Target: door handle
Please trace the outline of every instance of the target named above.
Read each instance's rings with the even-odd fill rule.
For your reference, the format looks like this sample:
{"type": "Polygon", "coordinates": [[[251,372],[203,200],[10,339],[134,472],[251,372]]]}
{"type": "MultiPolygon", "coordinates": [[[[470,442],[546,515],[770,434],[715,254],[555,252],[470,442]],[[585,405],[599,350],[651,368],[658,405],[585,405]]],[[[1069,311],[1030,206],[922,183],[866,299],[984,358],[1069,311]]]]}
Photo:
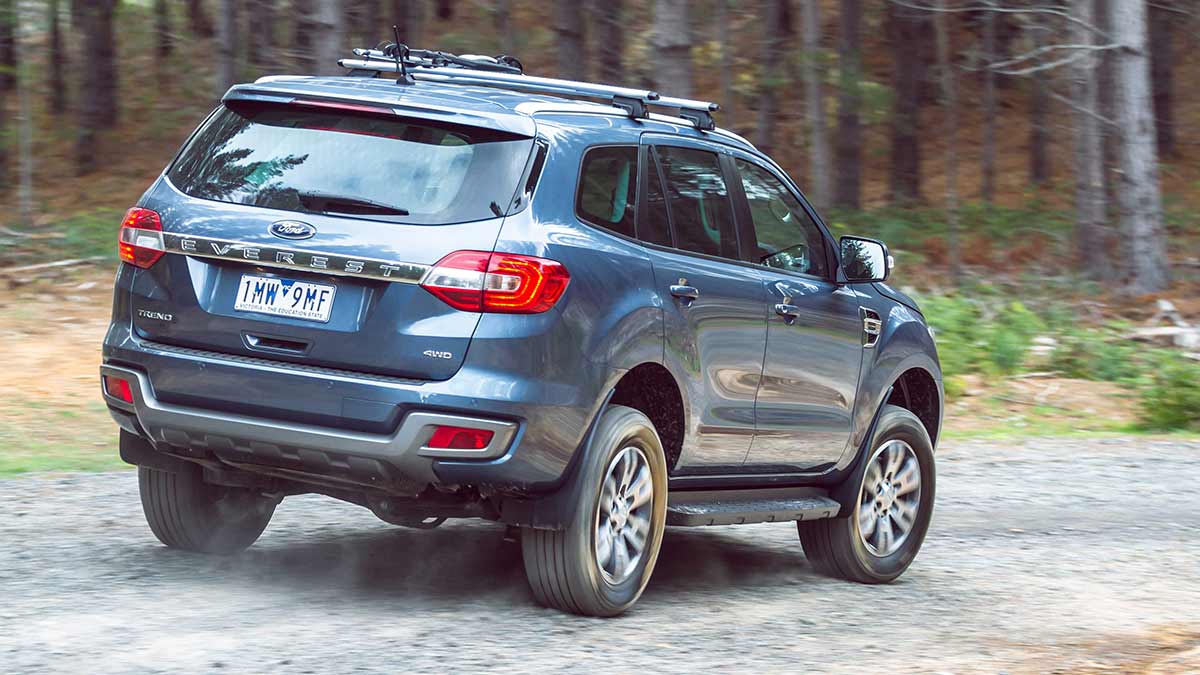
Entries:
{"type": "Polygon", "coordinates": [[[680,299],[685,303],[689,303],[695,300],[699,297],[700,293],[698,289],[689,285],[676,284],[670,286],[670,293],[675,297],[680,299]]]}
{"type": "Polygon", "coordinates": [[[800,312],[800,308],[794,305],[786,303],[779,303],[774,305],[775,313],[784,318],[785,322],[789,324],[794,323],[799,316],[800,312]]]}

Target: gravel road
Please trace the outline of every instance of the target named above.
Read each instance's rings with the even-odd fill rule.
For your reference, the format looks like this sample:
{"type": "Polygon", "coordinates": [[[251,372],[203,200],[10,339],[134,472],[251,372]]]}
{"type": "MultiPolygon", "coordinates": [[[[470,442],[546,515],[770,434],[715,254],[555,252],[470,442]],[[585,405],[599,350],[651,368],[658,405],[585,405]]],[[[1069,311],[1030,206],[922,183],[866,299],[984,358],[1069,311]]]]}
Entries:
{"type": "Polygon", "coordinates": [[[363,509],[316,497],[287,498],[258,545],[238,557],[219,559],[169,551],[156,542],[143,521],[133,472],[32,476],[0,481],[0,672],[281,672],[612,671],[974,672],[1197,673],[1200,661],[1200,442],[1137,439],[1029,440],[1017,444],[958,443],[939,451],[938,503],[925,548],[907,575],[891,586],[871,587],[824,579],[811,572],[790,524],[668,530],[656,574],[640,603],[625,617],[604,621],[563,615],[533,605],[520,568],[519,547],[503,542],[503,527],[476,521],[453,521],[433,532],[388,527],[363,509]]]}

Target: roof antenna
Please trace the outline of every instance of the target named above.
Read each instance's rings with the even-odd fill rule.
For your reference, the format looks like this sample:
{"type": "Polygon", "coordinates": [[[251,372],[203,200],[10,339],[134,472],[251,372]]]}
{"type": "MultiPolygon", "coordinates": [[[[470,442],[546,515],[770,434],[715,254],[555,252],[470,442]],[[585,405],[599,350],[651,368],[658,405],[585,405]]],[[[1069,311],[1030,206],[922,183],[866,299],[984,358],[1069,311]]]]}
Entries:
{"type": "Polygon", "coordinates": [[[398,26],[394,24],[393,29],[395,40],[395,50],[393,55],[395,59],[399,76],[397,83],[401,85],[410,85],[415,84],[415,80],[412,75],[408,73],[405,60],[408,54],[408,50],[407,46],[401,44],[398,26]]]}

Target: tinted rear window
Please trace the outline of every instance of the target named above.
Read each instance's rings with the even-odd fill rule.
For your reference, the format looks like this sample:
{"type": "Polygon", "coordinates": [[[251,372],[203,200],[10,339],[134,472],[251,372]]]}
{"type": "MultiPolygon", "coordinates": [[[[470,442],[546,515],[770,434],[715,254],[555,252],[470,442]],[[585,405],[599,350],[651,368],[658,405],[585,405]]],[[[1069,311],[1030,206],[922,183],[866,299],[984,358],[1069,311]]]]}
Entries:
{"type": "Polygon", "coordinates": [[[323,111],[291,105],[234,104],[216,113],[185,149],[167,175],[176,187],[193,197],[300,212],[346,214],[364,218],[426,224],[447,224],[492,218],[508,210],[530,154],[533,140],[476,128],[446,126],[387,116],[323,111]]]}

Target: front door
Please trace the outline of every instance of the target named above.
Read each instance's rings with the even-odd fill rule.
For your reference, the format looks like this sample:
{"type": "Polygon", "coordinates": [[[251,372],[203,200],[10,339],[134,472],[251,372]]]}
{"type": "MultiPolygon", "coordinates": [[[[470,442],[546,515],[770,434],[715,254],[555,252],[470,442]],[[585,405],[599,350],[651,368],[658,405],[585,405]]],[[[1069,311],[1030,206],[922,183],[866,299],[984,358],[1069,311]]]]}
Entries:
{"type": "Polygon", "coordinates": [[[760,262],[769,311],[764,365],[755,408],[757,430],[746,463],[750,465],[790,467],[795,470],[816,470],[838,461],[849,443],[852,416],[863,352],[863,328],[859,305],[853,290],[833,282],[835,267],[830,241],[783,180],[771,170],[742,158],[734,161],[746,201],[739,203],[753,224],[753,260],[760,262]]]}
{"type": "Polygon", "coordinates": [[[740,262],[732,202],[720,156],[702,147],[646,146],[644,166],[644,205],[638,224],[638,237],[647,242],[657,286],[664,301],[665,358],[686,375],[688,417],[685,446],[677,467],[683,471],[742,466],[755,430],[755,396],[759,386],[766,335],[766,294],[760,270],[740,262]]]}

